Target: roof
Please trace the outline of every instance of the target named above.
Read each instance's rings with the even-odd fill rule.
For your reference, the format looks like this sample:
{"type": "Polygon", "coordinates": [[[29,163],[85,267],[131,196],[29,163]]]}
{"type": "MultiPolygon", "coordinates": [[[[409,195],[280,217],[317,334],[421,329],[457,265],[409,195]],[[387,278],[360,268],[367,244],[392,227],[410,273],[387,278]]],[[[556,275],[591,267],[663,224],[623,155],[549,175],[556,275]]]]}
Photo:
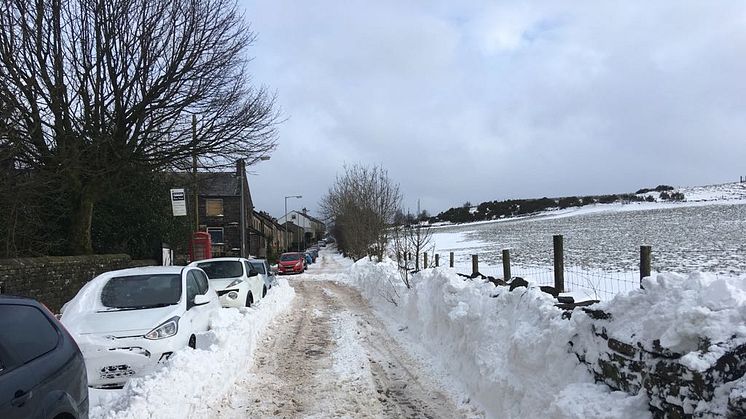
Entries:
{"type": "MultiPolygon", "coordinates": [[[[198,172],[197,175],[198,190],[200,195],[219,196],[240,196],[240,178],[233,172],[198,172]]],[[[191,187],[193,182],[193,173],[189,172],[177,172],[173,174],[182,187],[191,187]]]]}
{"type": "Polygon", "coordinates": [[[303,215],[310,219],[312,221],[314,221],[318,223],[324,224],[324,222],[312,216],[307,213],[303,213],[303,215]]]}

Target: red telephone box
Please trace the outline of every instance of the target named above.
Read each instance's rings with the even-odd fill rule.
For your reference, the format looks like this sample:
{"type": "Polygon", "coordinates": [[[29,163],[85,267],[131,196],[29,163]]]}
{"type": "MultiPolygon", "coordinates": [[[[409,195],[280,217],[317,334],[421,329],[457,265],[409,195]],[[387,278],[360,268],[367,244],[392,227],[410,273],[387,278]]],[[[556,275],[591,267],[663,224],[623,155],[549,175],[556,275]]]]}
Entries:
{"type": "Polygon", "coordinates": [[[205,232],[194,232],[192,238],[190,242],[189,250],[190,260],[193,261],[205,259],[208,259],[212,257],[211,240],[209,233],[205,232]]]}

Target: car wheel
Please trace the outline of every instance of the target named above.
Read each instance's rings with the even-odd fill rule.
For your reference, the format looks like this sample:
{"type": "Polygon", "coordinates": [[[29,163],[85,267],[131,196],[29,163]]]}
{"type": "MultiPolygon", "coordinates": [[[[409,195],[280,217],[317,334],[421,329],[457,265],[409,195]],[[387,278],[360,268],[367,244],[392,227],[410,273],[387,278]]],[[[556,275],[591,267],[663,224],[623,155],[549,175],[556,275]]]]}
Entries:
{"type": "Polygon", "coordinates": [[[196,337],[195,335],[191,335],[189,339],[188,346],[193,349],[196,349],[196,337]]]}
{"type": "Polygon", "coordinates": [[[267,286],[263,287],[262,296],[263,299],[265,297],[267,293],[267,288],[265,287],[267,286]]]}
{"type": "Polygon", "coordinates": [[[253,303],[253,296],[251,292],[250,291],[247,295],[246,302],[245,306],[247,307],[251,307],[253,303]]]}

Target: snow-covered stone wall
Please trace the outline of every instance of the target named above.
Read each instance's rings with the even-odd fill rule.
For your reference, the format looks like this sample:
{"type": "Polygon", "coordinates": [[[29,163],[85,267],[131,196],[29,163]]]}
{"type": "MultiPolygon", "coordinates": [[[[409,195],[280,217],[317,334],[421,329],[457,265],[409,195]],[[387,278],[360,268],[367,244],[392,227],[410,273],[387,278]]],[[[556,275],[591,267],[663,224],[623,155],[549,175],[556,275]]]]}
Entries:
{"type": "Polygon", "coordinates": [[[746,337],[744,321],[746,311],[743,281],[700,274],[685,276],[665,274],[644,280],[645,289],[628,294],[583,312],[575,313],[577,333],[571,341],[573,350],[596,378],[612,388],[634,394],[642,391],[649,397],[651,410],[655,417],[679,418],[692,417],[746,417],[746,399],[742,390],[746,384],[746,337]]]}

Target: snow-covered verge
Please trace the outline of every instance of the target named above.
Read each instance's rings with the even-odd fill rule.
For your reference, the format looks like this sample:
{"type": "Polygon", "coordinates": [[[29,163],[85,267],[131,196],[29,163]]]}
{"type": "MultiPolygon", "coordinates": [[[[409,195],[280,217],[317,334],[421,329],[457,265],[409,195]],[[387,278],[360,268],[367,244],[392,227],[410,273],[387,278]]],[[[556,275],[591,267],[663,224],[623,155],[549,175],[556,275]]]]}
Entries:
{"type": "Polygon", "coordinates": [[[186,349],[178,352],[158,371],[148,376],[130,380],[122,390],[90,390],[90,418],[159,418],[212,417],[216,407],[230,391],[239,376],[251,366],[254,352],[270,322],[279,314],[289,308],[295,294],[285,278],[278,278],[278,284],[272,288],[266,297],[250,308],[223,308],[211,320],[211,331],[200,339],[208,344],[202,344],[195,350],[186,349]]]}
{"type": "MultiPolygon", "coordinates": [[[[395,264],[388,260],[378,264],[362,259],[351,267],[347,280],[359,289],[388,325],[395,337],[417,347],[434,367],[458,382],[458,390],[482,407],[488,417],[515,418],[526,417],[581,418],[650,418],[648,395],[643,388],[634,396],[599,384],[576,355],[582,348],[570,347],[569,342],[589,346],[582,349],[588,362],[611,347],[600,346],[591,326],[593,319],[577,308],[569,319],[556,307],[554,299],[535,288],[520,288],[513,291],[487,283],[465,280],[450,269],[442,268],[424,270],[412,277],[414,286],[410,291],[402,286],[395,264]],[[392,295],[397,298],[397,307],[390,303],[392,295]]],[[[696,370],[706,369],[723,352],[723,341],[737,342],[746,337],[746,287],[742,281],[700,274],[689,275],[661,274],[646,281],[644,290],[636,290],[603,303],[599,308],[613,316],[605,325],[605,333],[627,342],[651,342],[660,339],[660,345],[683,355],[680,363],[696,370]],[[711,342],[711,346],[702,348],[702,341],[711,342]]],[[[701,411],[722,412],[727,406],[729,393],[743,391],[744,379],[718,387],[715,398],[699,407],[701,411]]]]}
{"type": "Polygon", "coordinates": [[[569,350],[569,342],[575,332],[572,321],[562,319],[562,311],[554,307],[552,298],[536,289],[507,292],[507,288],[496,288],[493,284],[465,281],[452,270],[443,268],[425,270],[413,276],[415,286],[410,290],[398,285],[400,281],[395,264],[390,261],[377,264],[362,259],[352,266],[349,277],[350,284],[357,286],[392,330],[409,344],[422,346],[413,350],[424,354],[433,367],[458,382],[455,386],[463,395],[463,399],[479,405],[488,417],[513,418],[536,417],[571,418],[649,418],[646,396],[632,396],[595,383],[587,370],[569,350]],[[397,307],[388,301],[392,294],[399,296],[397,307]],[[385,290],[393,285],[396,290],[385,290]]]}

